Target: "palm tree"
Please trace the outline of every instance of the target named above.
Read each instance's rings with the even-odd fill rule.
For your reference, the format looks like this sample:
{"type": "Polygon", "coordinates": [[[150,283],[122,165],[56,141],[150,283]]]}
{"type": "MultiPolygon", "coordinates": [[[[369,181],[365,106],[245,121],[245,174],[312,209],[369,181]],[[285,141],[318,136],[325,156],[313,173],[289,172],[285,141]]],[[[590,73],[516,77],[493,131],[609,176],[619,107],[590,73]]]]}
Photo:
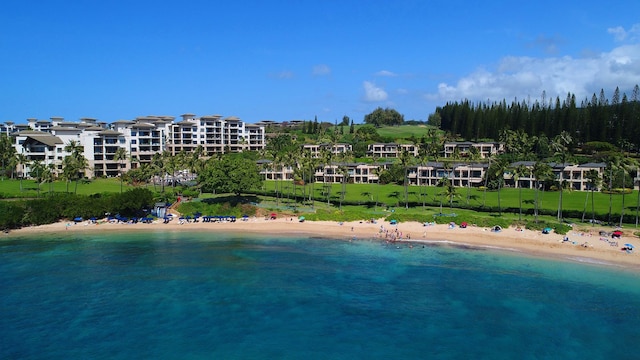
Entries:
{"type": "Polygon", "coordinates": [[[53,193],[53,186],[55,179],[56,172],[55,171],[55,164],[53,163],[48,163],[45,169],[45,174],[44,181],[49,183],[49,193],[53,193]]]}
{"type": "Polygon", "coordinates": [[[622,227],[625,205],[625,193],[626,195],[625,181],[627,173],[636,166],[636,162],[634,159],[623,157],[621,164],[622,178],[622,195],[621,214],[620,219],[619,226],[622,227]]]}
{"type": "Polygon", "coordinates": [[[523,220],[522,219],[522,188],[519,183],[520,178],[526,176],[530,174],[530,171],[525,165],[521,163],[516,166],[513,170],[513,176],[515,184],[519,191],[519,221],[523,220]]]}
{"type": "Polygon", "coordinates": [[[509,166],[509,162],[504,158],[500,158],[493,164],[493,169],[489,168],[493,175],[497,177],[498,187],[498,201],[499,215],[502,215],[501,210],[501,189],[504,182],[504,173],[508,170],[509,166]]]}
{"type": "Polygon", "coordinates": [[[556,156],[559,156],[561,160],[561,164],[562,168],[560,172],[559,187],[560,194],[559,195],[558,212],[557,217],[558,221],[562,221],[563,215],[562,216],[563,196],[563,188],[564,180],[563,178],[564,168],[566,165],[566,160],[568,155],[569,148],[568,146],[572,143],[573,139],[567,131],[563,131],[555,137],[551,144],[551,146],[556,156]]]}
{"type": "Polygon", "coordinates": [[[154,189],[156,184],[155,179],[157,175],[160,178],[161,184],[161,192],[164,193],[165,191],[165,172],[166,174],[165,167],[165,158],[162,153],[155,153],[152,158],[152,160],[150,164],[151,168],[151,172],[153,173],[153,177],[154,189]]]}
{"type": "Polygon", "coordinates": [[[321,152],[321,156],[323,167],[323,186],[327,195],[327,205],[330,205],[331,190],[332,182],[327,181],[327,172],[333,172],[332,164],[333,160],[333,155],[332,150],[327,147],[322,147],[320,151],[321,152]]]}
{"type": "Polygon", "coordinates": [[[119,166],[120,187],[120,191],[122,194],[123,190],[123,172],[122,174],[123,163],[128,157],[126,149],[123,147],[118,147],[118,148],[114,154],[114,161],[117,161],[119,166]]]}
{"type": "MultiPolygon", "coordinates": [[[[591,195],[592,215],[592,226],[596,225],[594,219],[595,221],[594,198],[594,191],[601,186],[601,179],[600,175],[598,171],[594,169],[588,171],[585,175],[588,181],[588,187],[590,191],[591,195]]],[[[585,205],[582,217],[582,223],[585,219],[586,208],[587,204],[587,199],[585,199],[585,205]]],[[[588,192],[587,195],[588,197],[588,192]]]]}
{"type": "Polygon", "coordinates": [[[408,167],[412,164],[413,160],[411,153],[407,150],[403,148],[398,159],[400,164],[403,168],[404,172],[403,180],[404,192],[405,208],[408,209],[408,167]]]}
{"type": "MultiPolygon", "coordinates": [[[[72,139],[63,149],[71,155],[65,157],[63,161],[63,165],[66,166],[66,174],[68,180],[75,180],[75,186],[74,193],[77,193],[77,189],[78,183],[81,177],[83,177],[85,172],[89,165],[88,160],[84,157],[83,152],[83,147],[81,143],[72,139]]],[[[68,185],[67,190],[68,192],[68,185]]]]}
{"type": "MultiPolygon", "coordinates": [[[[2,177],[3,181],[6,174],[7,166],[11,166],[15,159],[16,153],[16,149],[13,145],[11,138],[5,134],[0,134],[0,153],[1,161],[2,169],[1,167],[2,177]]],[[[12,172],[13,175],[13,169],[12,172]]]]}
{"type": "Polygon", "coordinates": [[[470,199],[471,177],[473,166],[473,164],[479,160],[480,158],[480,153],[476,146],[471,146],[469,149],[468,156],[468,160],[469,168],[467,174],[467,197],[466,202],[468,206],[470,199]]]}
{"type": "Polygon", "coordinates": [[[613,154],[608,158],[607,163],[607,167],[609,170],[609,184],[608,188],[609,192],[609,200],[608,221],[607,219],[608,225],[612,223],[611,219],[612,211],[612,202],[613,184],[614,170],[617,171],[621,167],[622,159],[619,154],[613,154]]]}
{"type": "Polygon", "coordinates": [[[494,158],[493,154],[492,156],[491,154],[488,158],[487,172],[486,170],[485,175],[484,185],[483,196],[483,209],[486,205],[486,195],[489,185],[489,180],[491,173],[490,168],[491,170],[492,161],[494,158]]]}
{"type": "Polygon", "coordinates": [[[444,178],[443,189],[444,196],[446,196],[449,200],[450,210],[452,213],[452,209],[453,199],[455,197],[457,197],[457,190],[452,181],[450,178],[444,178]]]}
{"type": "Polygon", "coordinates": [[[83,176],[84,178],[85,171],[89,168],[89,164],[87,159],[83,156],[81,154],[81,156],[75,159],[74,158],[75,168],[76,172],[74,173],[76,181],[75,180],[75,184],[74,193],[78,194],[77,193],[77,189],[79,181],[83,176]]]}
{"type": "Polygon", "coordinates": [[[18,166],[21,170],[20,175],[20,189],[21,193],[23,190],[23,186],[22,181],[24,177],[25,173],[25,167],[28,162],[28,160],[27,156],[21,153],[17,153],[15,156],[16,161],[18,166]]]}
{"type": "MultiPolygon", "coordinates": [[[[543,182],[552,175],[552,170],[550,166],[546,163],[538,161],[533,165],[532,172],[536,185],[535,186],[535,191],[534,212],[535,222],[539,221],[538,220],[538,212],[540,203],[538,193],[541,181],[543,182]]],[[[543,192],[544,190],[544,185],[543,186],[543,192]]]]}
{"type": "Polygon", "coordinates": [[[36,159],[31,162],[30,171],[30,177],[32,177],[35,181],[37,185],[37,189],[38,197],[40,197],[41,182],[42,182],[46,175],[45,174],[45,170],[46,168],[43,163],[39,160],[36,159]]]}
{"type": "MultiPolygon", "coordinates": [[[[418,157],[419,164],[424,168],[428,163],[429,158],[429,154],[428,147],[424,144],[420,144],[419,148],[418,157]]],[[[424,183],[424,194],[422,194],[422,187],[420,183],[417,184],[420,188],[421,195],[422,199],[422,203],[423,211],[426,207],[427,190],[427,180],[424,183]]],[[[419,182],[420,177],[419,171],[417,178],[419,182]]]]}

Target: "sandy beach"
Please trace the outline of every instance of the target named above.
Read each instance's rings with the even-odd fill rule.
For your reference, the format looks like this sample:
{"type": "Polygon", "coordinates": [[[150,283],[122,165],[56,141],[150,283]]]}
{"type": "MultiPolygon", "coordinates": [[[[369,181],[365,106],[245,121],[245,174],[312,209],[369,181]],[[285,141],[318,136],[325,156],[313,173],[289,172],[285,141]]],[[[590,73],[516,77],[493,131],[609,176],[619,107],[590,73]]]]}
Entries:
{"type": "Polygon", "coordinates": [[[103,220],[94,223],[86,221],[77,223],[63,222],[14,230],[5,235],[5,239],[39,233],[84,232],[193,231],[200,231],[263,234],[290,236],[300,235],[309,236],[319,236],[350,241],[361,239],[406,243],[413,247],[422,242],[443,242],[461,245],[496,248],[539,256],[570,259],[576,261],[599,263],[632,269],[640,271],[640,249],[630,253],[621,250],[625,243],[639,245],[640,241],[627,229],[619,240],[601,236],[598,231],[604,228],[586,226],[577,228],[564,235],[517,229],[512,227],[495,232],[490,229],[471,225],[465,228],[457,226],[451,228],[447,225],[424,225],[416,222],[400,223],[395,225],[381,219],[374,222],[351,222],[309,221],[299,222],[295,217],[281,217],[271,220],[260,217],[251,217],[245,220],[240,219],[234,222],[179,222],[178,218],[166,224],[161,221],[133,224],[110,222],[103,220]],[[563,241],[566,235],[569,241],[563,241]]]}

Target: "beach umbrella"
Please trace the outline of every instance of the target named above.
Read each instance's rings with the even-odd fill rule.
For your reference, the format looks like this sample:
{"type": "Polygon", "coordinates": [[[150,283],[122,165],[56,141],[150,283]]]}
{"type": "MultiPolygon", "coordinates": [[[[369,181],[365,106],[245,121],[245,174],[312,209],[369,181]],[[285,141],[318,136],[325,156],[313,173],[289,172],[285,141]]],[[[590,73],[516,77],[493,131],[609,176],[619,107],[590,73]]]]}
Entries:
{"type": "Polygon", "coordinates": [[[634,249],[634,245],[629,243],[625,243],[627,244],[624,244],[627,248],[634,249]]]}
{"type": "Polygon", "coordinates": [[[81,217],[77,217],[73,219],[75,222],[79,222],[83,221],[83,218],[81,217]]]}
{"type": "Polygon", "coordinates": [[[303,216],[299,216],[298,220],[300,221],[298,222],[304,222],[305,221],[305,217],[303,216]]]}

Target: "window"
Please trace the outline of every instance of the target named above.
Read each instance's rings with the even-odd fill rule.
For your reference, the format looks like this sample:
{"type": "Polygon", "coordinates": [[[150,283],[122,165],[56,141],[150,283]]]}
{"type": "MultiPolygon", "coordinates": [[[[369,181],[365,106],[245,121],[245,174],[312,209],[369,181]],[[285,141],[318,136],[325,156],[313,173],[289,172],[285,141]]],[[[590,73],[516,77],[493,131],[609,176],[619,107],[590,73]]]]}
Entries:
{"type": "Polygon", "coordinates": [[[137,140],[133,139],[131,140],[131,144],[137,144],[137,140]]]}

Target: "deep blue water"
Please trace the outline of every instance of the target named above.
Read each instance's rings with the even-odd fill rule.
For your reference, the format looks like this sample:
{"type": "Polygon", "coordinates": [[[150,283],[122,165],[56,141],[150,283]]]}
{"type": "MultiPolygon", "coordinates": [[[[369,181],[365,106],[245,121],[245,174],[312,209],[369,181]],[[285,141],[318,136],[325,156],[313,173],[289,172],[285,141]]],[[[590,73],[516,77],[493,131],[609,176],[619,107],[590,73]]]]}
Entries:
{"type": "Polygon", "coordinates": [[[59,236],[35,239],[13,239],[0,242],[0,359],[470,359],[479,358],[502,359],[637,359],[640,334],[640,274],[600,266],[528,257],[510,253],[445,246],[390,246],[372,241],[342,241],[304,238],[292,239],[197,233],[156,233],[59,236]]]}

